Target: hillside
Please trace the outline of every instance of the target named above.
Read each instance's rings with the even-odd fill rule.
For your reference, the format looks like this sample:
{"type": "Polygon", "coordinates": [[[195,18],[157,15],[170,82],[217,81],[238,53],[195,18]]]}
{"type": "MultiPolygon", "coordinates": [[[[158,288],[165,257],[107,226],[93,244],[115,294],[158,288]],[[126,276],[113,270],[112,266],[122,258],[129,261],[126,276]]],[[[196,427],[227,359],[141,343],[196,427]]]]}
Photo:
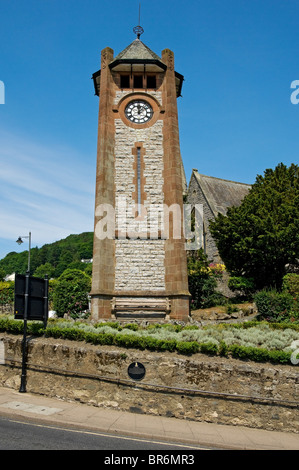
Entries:
{"type": "MultiPolygon", "coordinates": [[[[82,263],[80,259],[92,259],[93,253],[93,232],[85,232],[77,235],[70,235],[64,239],[55,242],[50,244],[46,244],[39,248],[36,247],[31,249],[31,274],[42,278],[45,274],[55,278],[60,276],[65,269],[70,268],[74,268],[84,270],[91,272],[91,263],[82,263]]],[[[0,262],[0,267],[1,277],[8,275],[14,272],[24,275],[27,269],[28,257],[28,250],[19,253],[13,252],[6,255],[0,262]]]]}

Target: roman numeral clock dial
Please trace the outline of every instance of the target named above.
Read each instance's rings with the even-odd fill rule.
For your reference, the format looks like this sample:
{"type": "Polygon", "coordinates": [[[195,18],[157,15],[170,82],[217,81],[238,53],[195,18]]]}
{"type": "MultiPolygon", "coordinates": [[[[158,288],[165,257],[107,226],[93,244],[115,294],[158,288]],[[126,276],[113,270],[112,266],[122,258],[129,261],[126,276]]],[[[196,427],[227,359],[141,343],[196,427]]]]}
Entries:
{"type": "Polygon", "coordinates": [[[152,118],[153,114],[153,110],[149,103],[145,101],[141,100],[133,100],[126,106],[125,110],[125,114],[128,120],[134,123],[139,124],[143,124],[147,122],[152,118]]]}

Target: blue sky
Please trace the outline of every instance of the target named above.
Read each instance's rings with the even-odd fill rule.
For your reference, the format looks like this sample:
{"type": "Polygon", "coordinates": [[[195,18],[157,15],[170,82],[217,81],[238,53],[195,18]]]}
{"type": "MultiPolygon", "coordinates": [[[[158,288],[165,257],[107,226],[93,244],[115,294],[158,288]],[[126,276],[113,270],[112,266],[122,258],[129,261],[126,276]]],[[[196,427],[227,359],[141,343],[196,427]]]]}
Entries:
{"type": "Polygon", "coordinates": [[[266,168],[273,168],[280,162],[298,164],[299,146],[299,105],[291,104],[291,83],[299,78],[299,4],[298,0],[147,0],[0,0],[0,81],[5,85],[5,103],[0,105],[0,259],[9,252],[27,250],[26,241],[20,248],[15,242],[19,235],[24,236],[32,231],[32,247],[56,241],[70,234],[93,230],[94,194],[96,159],[98,100],[94,93],[91,75],[100,68],[100,51],[108,45],[117,54],[135,39],[132,29],[138,22],[138,10],[141,3],[141,23],[145,31],[141,40],[160,56],[162,49],[169,48],[175,52],[175,69],[185,77],[182,94],[178,101],[181,150],[188,182],[193,168],[203,174],[253,184],[257,174],[262,174],[266,168]]]}

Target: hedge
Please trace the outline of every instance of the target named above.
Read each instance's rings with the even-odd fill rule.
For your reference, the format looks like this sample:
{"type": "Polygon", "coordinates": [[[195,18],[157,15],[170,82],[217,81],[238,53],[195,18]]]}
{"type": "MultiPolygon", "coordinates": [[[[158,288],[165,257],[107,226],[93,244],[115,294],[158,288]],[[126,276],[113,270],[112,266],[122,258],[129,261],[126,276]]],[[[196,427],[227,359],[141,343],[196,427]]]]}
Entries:
{"type": "MultiPolygon", "coordinates": [[[[139,337],[135,335],[121,333],[121,330],[115,334],[109,333],[96,333],[73,327],[62,328],[56,325],[49,324],[45,330],[41,322],[28,322],[27,327],[27,333],[36,336],[41,336],[88,342],[97,345],[115,345],[120,347],[142,349],[147,349],[155,351],[176,351],[181,354],[188,355],[194,354],[199,352],[205,354],[222,356],[245,360],[251,360],[257,362],[267,362],[286,364],[291,362],[291,356],[292,352],[287,352],[279,350],[267,350],[262,348],[237,345],[237,344],[228,345],[221,341],[219,345],[212,342],[204,343],[199,343],[195,341],[189,341],[163,340],[148,336],[139,337]]],[[[19,320],[13,320],[6,317],[0,317],[0,332],[5,332],[13,334],[23,334],[23,321],[19,320]]]]}

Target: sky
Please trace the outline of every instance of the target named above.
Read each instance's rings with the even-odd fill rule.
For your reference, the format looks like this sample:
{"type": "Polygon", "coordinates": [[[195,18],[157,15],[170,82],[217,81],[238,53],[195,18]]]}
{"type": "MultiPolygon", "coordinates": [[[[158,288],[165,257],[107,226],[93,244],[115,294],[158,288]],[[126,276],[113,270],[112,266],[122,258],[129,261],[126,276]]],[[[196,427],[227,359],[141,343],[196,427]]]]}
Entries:
{"type": "Polygon", "coordinates": [[[188,183],[194,167],[202,174],[250,184],[268,168],[273,168],[281,162],[288,166],[292,163],[298,164],[299,148],[299,90],[298,52],[299,48],[299,0],[166,0],[0,0],[0,259],[10,252],[28,250],[28,239],[19,247],[16,243],[17,238],[31,234],[33,247],[56,241],[70,235],[93,230],[98,109],[98,98],[95,94],[91,77],[100,67],[101,50],[108,46],[118,54],[136,38],[132,28],[138,24],[139,3],[141,7],[141,24],[144,30],[141,40],[158,55],[167,47],[175,53],[175,70],[184,76],[182,95],[178,101],[181,152],[188,183]]]}

